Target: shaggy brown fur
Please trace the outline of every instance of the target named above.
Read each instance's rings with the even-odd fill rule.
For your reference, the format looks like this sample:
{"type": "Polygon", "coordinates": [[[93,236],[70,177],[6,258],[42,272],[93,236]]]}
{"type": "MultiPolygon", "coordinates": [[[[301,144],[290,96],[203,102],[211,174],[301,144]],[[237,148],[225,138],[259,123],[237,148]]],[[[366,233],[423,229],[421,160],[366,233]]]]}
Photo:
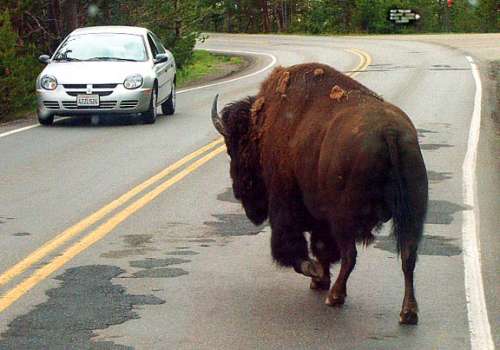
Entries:
{"type": "Polygon", "coordinates": [[[255,101],[252,105],[251,109],[251,113],[253,117],[261,110],[265,102],[265,98],[263,97],[261,97],[255,101]]]}
{"type": "Polygon", "coordinates": [[[340,273],[325,302],[330,305],[341,305],[345,300],[347,279],[354,267],[357,255],[355,241],[361,241],[367,244],[373,240],[372,231],[391,218],[398,249],[401,253],[405,282],[405,296],[401,313],[401,323],[417,323],[417,305],[413,290],[413,273],[427,205],[427,177],[414,126],[404,112],[383,100],[377,95],[356,81],[326,65],[311,63],[275,69],[263,83],[258,95],[226,106],[222,112],[222,120],[226,131],[225,138],[231,160],[231,174],[235,196],[240,199],[249,218],[255,223],[262,223],[268,216],[272,231],[271,246],[274,259],[282,265],[294,267],[296,271],[312,277],[311,288],[328,288],[330,284],[329,265],[341,260],[340,273]],[[311,248],[319,263],[309,259],[305,231],[311,232],[311,248]],[[286,91],[287,99],[281,98],[286,91]]]}
{"type": "Polygon", "coordinates": [[[347,95],[346,91],[341,88],[337,85],[335,85],[332,89],[330,93],[330,98],[333,100],[340,101],[343,97],[347,97],[347,95]]]}
{"type": "Polygon", "coordinates": [[[284,97],[288,86],[290,75],[291,74],[287,71],[284,71],[281,75],[280,79],[278,81],[276,92],[280,93],[282,98],[283,97],[284,97]]]}
{"type": "Polygon", "coordinates": [[[314,75],[316,76],[320,76],[324,74],[324,70],[322,68],[318,68],[314,70],[314,75]]]}

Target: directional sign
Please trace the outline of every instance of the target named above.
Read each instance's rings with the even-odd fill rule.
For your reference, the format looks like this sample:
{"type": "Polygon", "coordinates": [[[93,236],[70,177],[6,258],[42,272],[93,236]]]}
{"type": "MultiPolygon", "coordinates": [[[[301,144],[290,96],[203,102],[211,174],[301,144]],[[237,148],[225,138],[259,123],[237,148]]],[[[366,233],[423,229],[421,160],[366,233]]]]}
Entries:
{"type": "Polygon", "coordinates": [[[390,9],[389,12],[389,20],[397,24],[408,24],[415,21],[419,20],[421,18],[420,14],[419,14],[413,10],[409,9],[390,9]]]}

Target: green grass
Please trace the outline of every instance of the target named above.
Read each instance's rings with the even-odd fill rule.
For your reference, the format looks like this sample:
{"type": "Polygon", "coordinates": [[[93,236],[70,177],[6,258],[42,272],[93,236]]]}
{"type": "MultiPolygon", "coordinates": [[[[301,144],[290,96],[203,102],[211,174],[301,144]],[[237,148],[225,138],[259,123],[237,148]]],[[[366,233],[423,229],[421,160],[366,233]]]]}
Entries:
{"type": "Polygon", "coordinates": [[[177,86],[180,87],[184,86],[193,81],[199,80],[206,76],[217,72],[221,64],[229,63],[236,65],[241,65],[243,61],[242,57],[219,55],[212,54],[206,51],[195,51],[192,58],[189,63],[177,71],[177,86]]]}

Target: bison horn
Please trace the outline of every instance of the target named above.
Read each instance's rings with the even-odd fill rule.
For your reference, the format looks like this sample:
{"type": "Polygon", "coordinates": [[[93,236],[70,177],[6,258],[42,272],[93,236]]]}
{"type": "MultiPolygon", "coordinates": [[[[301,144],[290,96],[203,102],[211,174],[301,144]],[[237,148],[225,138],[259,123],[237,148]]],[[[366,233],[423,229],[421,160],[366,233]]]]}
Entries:
{"type": "Polygon", "coordinates": [[[217,94],[215,97],[212,108],[212,116],[211,116],[214,126],[221,135],[226,136],[226,132],[225,129],[224,124],[218,112],[217,104],[219,95],[217,94]]]}

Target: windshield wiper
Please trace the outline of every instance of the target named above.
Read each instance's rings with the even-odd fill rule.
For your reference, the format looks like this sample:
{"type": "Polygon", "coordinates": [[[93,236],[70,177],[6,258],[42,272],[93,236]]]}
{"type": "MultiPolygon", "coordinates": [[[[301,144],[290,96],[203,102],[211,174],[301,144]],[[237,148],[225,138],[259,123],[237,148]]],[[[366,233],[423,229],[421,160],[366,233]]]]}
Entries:
{"type": "Polygon", "coordinates": [[[112,60],[123,61],[138,62],[137,60],[124,58],[113,57],[102,56],[98,57],[93,57],[89,59],[88,60],[88,61],[92,61],[94,60],[98,61],[103,60],[112,60]]]}
{"type": "Polygon", "coordinates": [[[80,59],[68,57],[57,57],[59,58],[55,58],[54,61],[81,61],[80,59]]]}

